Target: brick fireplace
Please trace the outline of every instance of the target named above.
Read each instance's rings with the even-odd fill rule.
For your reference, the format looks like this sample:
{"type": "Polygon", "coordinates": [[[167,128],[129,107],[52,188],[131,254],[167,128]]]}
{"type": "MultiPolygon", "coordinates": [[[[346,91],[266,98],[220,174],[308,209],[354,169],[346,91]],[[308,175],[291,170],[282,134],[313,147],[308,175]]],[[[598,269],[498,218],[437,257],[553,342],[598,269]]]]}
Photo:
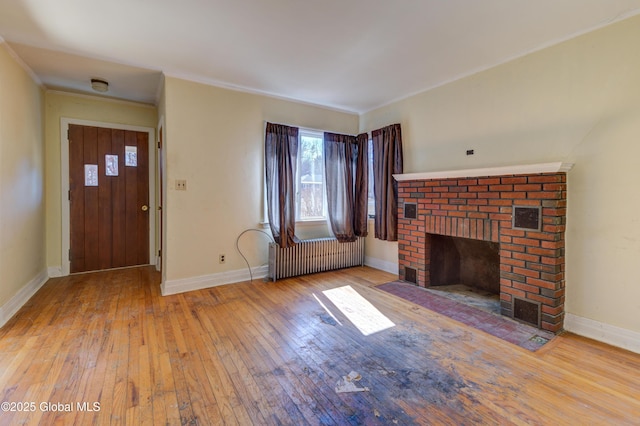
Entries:
{"type": "Polygon", "coordinates": [[[445,236],[490,242],[494,246],[498,243],[498,283],[501,313],[555,333],[563,329],[565,292],[565,243],[564,236],[566,224],[566,173],[573,165],[565,163],[546,163],[531,165],[441,172],[394,175],[398,183],[398,242],[400,279],[425,287],[432,286],[432,259],[441,259],[432,255],[434,236],[445,236]]]}

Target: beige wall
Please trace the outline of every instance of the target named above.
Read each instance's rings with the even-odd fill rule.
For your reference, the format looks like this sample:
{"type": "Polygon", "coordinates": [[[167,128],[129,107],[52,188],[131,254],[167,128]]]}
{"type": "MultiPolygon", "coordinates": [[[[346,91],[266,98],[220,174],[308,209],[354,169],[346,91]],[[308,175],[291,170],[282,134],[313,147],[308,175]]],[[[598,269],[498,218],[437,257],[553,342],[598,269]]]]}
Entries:
{"type": "MultiPolygon", "coordinates": [[[[640,194],[638,190],[640,146],[640,16],[625,21],[365,114],[361,117],[360,130],[370,130],[395,122],[402,124],[406,173],[557,161],[576,162],[568,177],[568,227],[566,235],[566,251],[567,313],[640,333],[640,285],[637,268],[640,251],[640,194]],[[475,149],[475,156],[465,156],[466,149],[475,149]]],[[[367,248],[386,259],[397,259],[397,244],[374,242],[367,248]]]]}
{"type": "Polygon", "coordinates": [[[60,268],[62,261],[62,231],[61,188],[61,149],[60,126],[61,118],[67,118],[108,123],[155,128],[157,124],[157,109],[153,106],[110,100],[92,96],[78,95],[54,91],[48,91],[45,95],[45,132],[46,154],[46,172],[47,252],[47,265],[52,268],[60,268]]]}
{"type": "MultiPolygon", "coordinates": [[[[165,81],[165,117],[167,164],[166,240],[165,273],[168,281],[245,269],[246,265],[236,250],[236,239],[244,230],[257,227],[263,218],[264,133],[264,121],[268,121],[336,132],[355,133],[358,128],[358,116],[273,98],[223,89],[168,77],[165,81]],[[175,191],[175,179],[187,179],[187,191],[175,191]],[[226,254],[226,264],[218,264],[218,254],[226,254]]],[[[255,232],[249,232],[243,236],[239,243],[253,267],[266,263],[267,237],[255,232]]]]}
{"type": "Polygon", "coordinates": [[[45,250],[45,225],[44,156],[42,114],[43,95],[41,89],[14,59],[9,53],[4,43],[0,41],[0,276],[0,308],[4,305],[22,289],[39,275],[46,273],[45,250]]]}

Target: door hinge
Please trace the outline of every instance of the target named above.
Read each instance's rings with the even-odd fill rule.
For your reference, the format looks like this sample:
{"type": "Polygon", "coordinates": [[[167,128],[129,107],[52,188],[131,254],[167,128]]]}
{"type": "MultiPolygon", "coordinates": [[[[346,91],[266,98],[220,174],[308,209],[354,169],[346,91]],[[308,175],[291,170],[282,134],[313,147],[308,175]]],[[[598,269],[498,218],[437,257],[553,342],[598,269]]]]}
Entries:
{"type": "Polygon", "coordinates": [[[68,254],[68,259],[69,261],[73,260],[71,258],[71,249],[69,249],[68,254]]]}
{"type": "Polygon", "coordinates": [[[69,189],[68,194],[68,199],[70,202],[71,198],[71,192],[69,189]]]}
{"type": "Polygon", "coordinates": [[[158,250],[158,257],[162,257],[161,252],[162,254],[162,250],[160,250],[162,249],[158,250]]]}
{"type": "Polygon", "coordinates": [[[161,141],[158,141],[157,144],[158,149],[161,149],[162,148],[161,143],[161,141]]]}

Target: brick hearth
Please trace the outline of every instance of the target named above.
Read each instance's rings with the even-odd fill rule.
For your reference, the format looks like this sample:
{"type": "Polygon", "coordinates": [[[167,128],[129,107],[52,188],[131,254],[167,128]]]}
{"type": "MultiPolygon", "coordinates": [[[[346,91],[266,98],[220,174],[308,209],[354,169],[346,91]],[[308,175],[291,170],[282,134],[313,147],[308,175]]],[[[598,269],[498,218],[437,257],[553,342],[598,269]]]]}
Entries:
{"type": "Polygon", "coordinates": [[[560,332],[563,326],[565,294],[565,244],[564,237],[566,222],[566,171],[549,173],[508,174],[470,177],[433,177],[429,174],[398,175],[399,210],[398,215],[398,238],[400,279],[414,281],[418,286],[430,287],[430,235],[434,234],[496,242],[500,244],[500,297],[502,314],[514,318],[514,302],[539,307],[539,327],[554,332],[560,332]],[[541,230],[512,229],[512,213],[514,205],[519,206],[541,207],[541,230]],[[417,219],[405,218],[405,204],[417,204],[417,219]]]}

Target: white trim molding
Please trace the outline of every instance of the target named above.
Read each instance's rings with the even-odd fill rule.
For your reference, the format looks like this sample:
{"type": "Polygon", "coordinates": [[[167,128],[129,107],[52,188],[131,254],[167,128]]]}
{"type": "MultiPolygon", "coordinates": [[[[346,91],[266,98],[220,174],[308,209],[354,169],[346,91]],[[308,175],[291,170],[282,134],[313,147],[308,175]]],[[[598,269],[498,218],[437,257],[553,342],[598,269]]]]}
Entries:
{"type": "MultiPolygon", "coordinates": [[[[191,291],[199,290],[227,284],[230,284],[247,281],[251,279],[248,269],[236,270],[182,279],[165,281],[161,284],[161,294],[166,296],[191,291]]],[[[251,268],[253,280],[262,279],[268,276],[268,265],[251,268]]]]}
{"type": "Polygon", "coordinates": [[[640,333],[619,327],[600,322],[568,313],[566,313],[564,321],[564,329],[570,332],[621,348],[640,354],[640,333]]]}
{"type": "Polygon", "coordinates": [[[51,278],[61,277],[64,276],[62,266],[55,266],[53,267],[48,267],[48,277],[51,278]]]}
{"type": "Polygon", "coordinates": [[[0,39],[0,45],[4,46],[7,52],[12,58],[30,77],[36,85],[42,89],[46,88],[45,87],[40,78],[36,74],[31,67],[27,65],[24,61],[6,42],[1,36],[0,39]]]}
{"type": "Polygon", "coordinates": [[[512,175],[518,175],[542,173],[552,173],[567,172],[571,170],[574,164],[572,163],[554,162],[552,163],[528,164],[497,167],[470,169],[450,170],[430,172],[398,174],[392,175],[397,181],[424,180],[475,177],[512,175]]]}
{"type": "Polygon", "coordinates": [[[6,303],[2,306],[0,306],[0,327],[3,327],[18,311],[47,281],[49,277],[46,270],[45,269],[30,281],[14,296],[6,303]]]}

